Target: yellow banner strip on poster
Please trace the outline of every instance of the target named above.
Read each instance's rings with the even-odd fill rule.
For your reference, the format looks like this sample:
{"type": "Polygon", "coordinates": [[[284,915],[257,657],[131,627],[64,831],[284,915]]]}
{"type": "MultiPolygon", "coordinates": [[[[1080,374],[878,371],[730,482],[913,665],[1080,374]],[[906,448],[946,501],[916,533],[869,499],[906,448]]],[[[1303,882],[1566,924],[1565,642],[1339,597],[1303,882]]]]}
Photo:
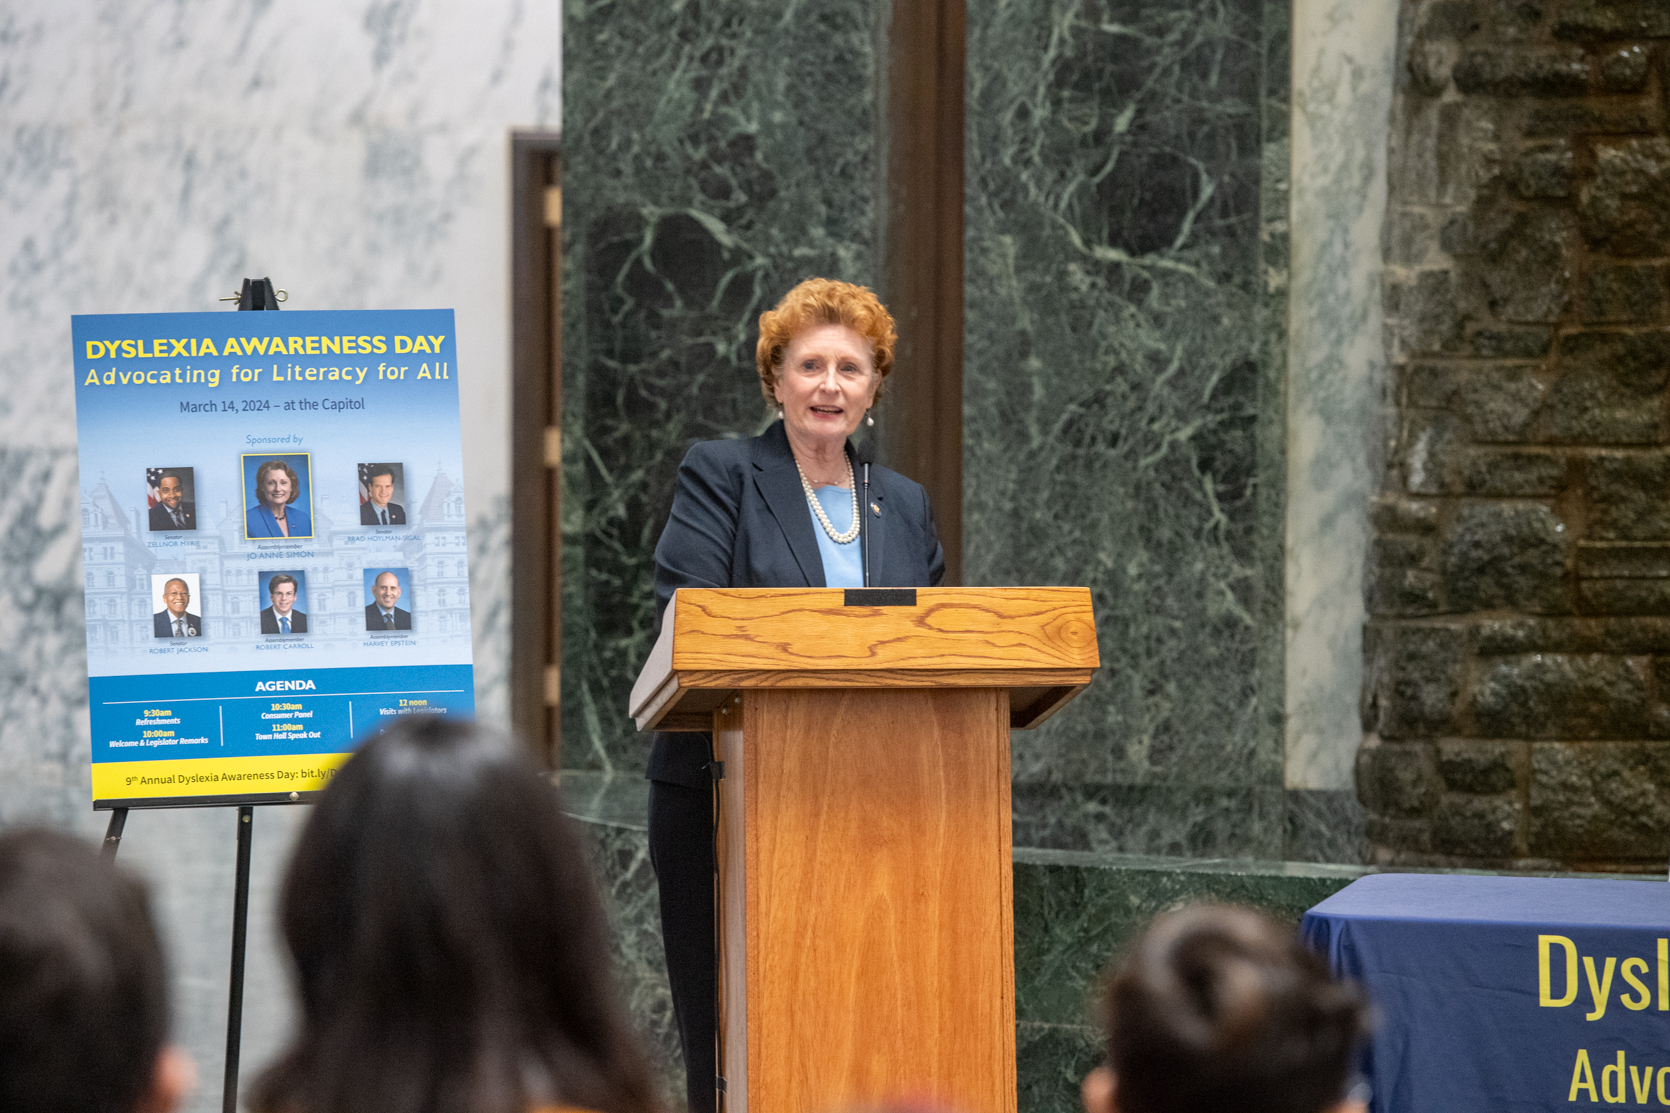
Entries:
{"type": "Polygon", "coordinates": [[[305,792],[321,790],[351,754],[343,753],[107,762],[92,765],[93,800],[105,800],[305,792]]]}

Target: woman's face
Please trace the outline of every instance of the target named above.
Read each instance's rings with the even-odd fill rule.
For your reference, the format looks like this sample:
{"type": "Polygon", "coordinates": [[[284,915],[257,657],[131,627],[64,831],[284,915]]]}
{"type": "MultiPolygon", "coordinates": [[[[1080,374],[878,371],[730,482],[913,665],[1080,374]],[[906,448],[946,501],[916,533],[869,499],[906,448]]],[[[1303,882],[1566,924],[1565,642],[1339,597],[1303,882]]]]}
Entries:
{"type": "Polygon", "coordinates": [[[281,469],[275,468],[268,471],[262,485],[262,492],[265,503],[275,510],[285,506],[289,501],[291,494],[291,485],[288,475],[281,469]]]}
{"type": "Polygon", "coordinates": [[[785,349],[775,388],[775,398],[783,408],[785,422],[792,440],[807,440],[840,446],[855,429],[873,402],[879,382],[869,341],[854,329],[837,323],[810,327],[796,334],[785,349]]]}

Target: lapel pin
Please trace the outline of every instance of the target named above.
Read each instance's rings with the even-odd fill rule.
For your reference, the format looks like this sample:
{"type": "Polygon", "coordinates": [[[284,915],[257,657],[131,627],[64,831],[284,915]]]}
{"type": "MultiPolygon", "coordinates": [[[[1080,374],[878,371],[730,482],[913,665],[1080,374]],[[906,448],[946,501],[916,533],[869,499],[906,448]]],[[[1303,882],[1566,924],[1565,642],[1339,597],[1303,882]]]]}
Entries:
{"type": "Polygon", "coordinates": [[[880,505],[872,501],[871,508],[875,515],[879,517],[881,513],[880,505]]]}

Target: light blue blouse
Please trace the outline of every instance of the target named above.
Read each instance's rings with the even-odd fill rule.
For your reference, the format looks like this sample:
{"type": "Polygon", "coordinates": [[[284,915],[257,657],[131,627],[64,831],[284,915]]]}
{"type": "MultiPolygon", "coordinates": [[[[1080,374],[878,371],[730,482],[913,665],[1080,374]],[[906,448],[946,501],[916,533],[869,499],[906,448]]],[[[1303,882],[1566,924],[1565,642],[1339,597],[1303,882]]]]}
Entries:
{"type": "MultiPolygon", "coordinates": [[[[825,573],[826,588],[863,588],[861,535],[845,545],[834,542],[808,506],[807,512],[813,519],[813,526],[825,573]]],[[[815,489],[815,493],[825,513],[838,533],[843,533],[852,527],[852,491],[838,486],[826,486],[815,489]]]]}

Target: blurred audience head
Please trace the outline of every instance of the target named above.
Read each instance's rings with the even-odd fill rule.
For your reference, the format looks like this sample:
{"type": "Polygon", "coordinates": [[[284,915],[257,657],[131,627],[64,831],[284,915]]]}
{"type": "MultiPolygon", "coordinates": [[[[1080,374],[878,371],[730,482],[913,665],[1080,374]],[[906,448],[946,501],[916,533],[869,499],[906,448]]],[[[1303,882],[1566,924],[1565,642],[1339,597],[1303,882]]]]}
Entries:
{"type": "Polygon", "coordinates": [[[193,1084],[193,1068],[181,1051],[167,1044],[169,1021],[165,962],[144,888],[82,841],[55,831],[21,829],[0,835],[0,1109],[10,1113],[166,1113],[176,1107],[193,1084]]]}
{"type": "Polygon", "coordinates": [[[257,1085],[253,1106],[267,1113],[526,1113],[544,1105],[577,1106],[603,1113],[636,1113],[657,1107],[646,1064],[613,988],[607,923],[577,836],[560,810],[557,791],[509,738],[467,721],[425,716],[404,719],[362,745],[322,794],[297,844],[280,897],[281,928],[295,964],[302,1016],[294,1042],[257,1085]]]}
{"type": "Polygon", "coordinates": [[[1108,982],[1103,1003],[1108,1063],[1084,1080],[1086,1113],[1212,1113],[1231,1108],[1248,1113],[1306,1113],[1363,1108],[1346,1090],[1354,1055],[1366,1030],[1366,1004],[1356,987],[1333,979],[1324,961],[1304,947],[1294,930],[1247,909],[1200,905],[1158,918],[1134,945],[1108,982]]]}

